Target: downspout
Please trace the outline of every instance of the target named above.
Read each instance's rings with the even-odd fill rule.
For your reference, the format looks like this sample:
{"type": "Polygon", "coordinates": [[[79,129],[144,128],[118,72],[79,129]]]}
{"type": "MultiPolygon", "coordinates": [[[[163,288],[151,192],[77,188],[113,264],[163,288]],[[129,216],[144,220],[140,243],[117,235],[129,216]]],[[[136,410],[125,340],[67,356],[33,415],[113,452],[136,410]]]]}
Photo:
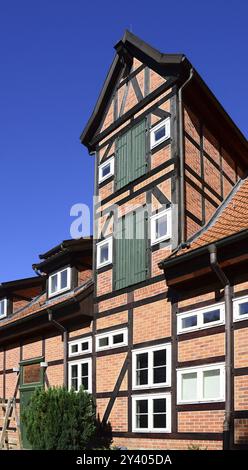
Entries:
{"type": "Polygon", "coordinates": [[[221,283],[224,288],[225,312],[225,371],[226,385],[225,408],[225,415],[223,427],[223,450],[227,450],[231,448],[231,432],[232,398],[232,328],[232,314],[233,310],[232,299],[232,292],[230,282],[221,268],[218,262],[217,257],[217,250],[216,245],[210,245],[208,249],[210,254],[210,264],[213,271],[214,271],[221,283]]]}
{"type": "Polygon", "coordinates": [[[185,158],[184,151],[184,122],[183,113],[182,94],[183,90],[188,84],[193,77],[194,70],[191,66],[189,78],[180,86],[178,93],[179,117],[179,144],[180,168],[179,166],[180,174],[180,182],[179,186],[180,188],[179,192],[180,196],[180,208],[181,217],[180,225],[181,223],[180,232],[180,243],[182,246],[185,242],[185,197],[184,178],[184,174],[185,170],[184,165],[185,158]]]}
{"type": "Polygon", "coordinates": [[[63,337],[63,383],[65,388],[67,388],[68,384],[68,380],[67,363],[67,352],[68,336],[68,332],[66,328],[55,320],[54,321],[52,309],[48,309],[48,319],[55,327],[58,330],[62,333],[63,337]]]}

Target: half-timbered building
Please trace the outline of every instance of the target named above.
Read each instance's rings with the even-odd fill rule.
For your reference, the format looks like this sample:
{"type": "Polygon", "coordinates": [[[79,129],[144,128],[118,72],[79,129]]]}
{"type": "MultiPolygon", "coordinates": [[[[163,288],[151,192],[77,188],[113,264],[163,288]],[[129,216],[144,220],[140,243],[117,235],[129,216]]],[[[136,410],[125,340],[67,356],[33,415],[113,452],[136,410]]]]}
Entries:
{"type": "Polygon", "coordinates": [[[108,425],[115,445],[135,449],[187,449],[193,445],[206,449],[243,448],[248,445],[248,292],[247,253],[248,147],[246,139],[186,57],[181,54],[162,54],[128,31],[115,47],[116,53],[93,112],[81,136],[81,140],[95,160],[94,238],[66,241],[41,256],[40,263],[33,265],[38,277],[0,284],[0,396],[5,400],[13,395],[24,407],[36,386],[63,385],[77,390],[82,385],[94,396],[99,419],[108,425]]]}

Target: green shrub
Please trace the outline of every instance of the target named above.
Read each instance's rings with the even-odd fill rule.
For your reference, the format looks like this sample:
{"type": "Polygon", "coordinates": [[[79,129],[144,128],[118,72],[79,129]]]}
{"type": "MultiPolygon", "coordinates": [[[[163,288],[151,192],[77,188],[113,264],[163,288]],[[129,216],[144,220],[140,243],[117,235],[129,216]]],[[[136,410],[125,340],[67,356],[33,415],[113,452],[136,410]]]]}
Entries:
{"type": "Polygon", "coordinates": [[[95,409],[91,395],[86,392],[82,389],[77,393],[73,390],[69,391],[61,387],[46,389],[37,389],[32,396],[29,405],[22,414],[22,419],[26,427],[27,437],[33,449],[46,450],[56,450],[60,449],[71,450],[82,450],[87,448],[95,433],[95,409]]]}

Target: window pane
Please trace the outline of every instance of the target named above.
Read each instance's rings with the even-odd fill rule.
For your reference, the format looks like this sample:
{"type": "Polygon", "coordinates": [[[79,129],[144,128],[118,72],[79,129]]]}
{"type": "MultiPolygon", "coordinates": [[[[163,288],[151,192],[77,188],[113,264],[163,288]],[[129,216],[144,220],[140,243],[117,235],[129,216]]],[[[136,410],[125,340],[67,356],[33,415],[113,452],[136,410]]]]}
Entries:
{"type": "Polygon", "coordinates": [[[143,354],[138,354],[136,357],[136,385],[147,385],[148,383],[148,353],[141,353],[143,354]]]}
{"type": "Polygon", "coordinates": [[[148,383],[148,369],[144,369],[142,370],[137,370],[136,375],[136,385],[147,385],[148,383]]]}
{"type": "Polygon", "coordinates": [[[136,367],[137,369],[141,369],[148,368],[148,353],[140,353],[142,354],[137,354],[136,359],[136,367]]]}
{"type": "Polygon", "coordinates": [[[154,132],[154,138],[155,142],[156,142],[161,139],[165,136],[165,125],[161,126],[158,130],[154,132]]]}
{"type": "Polygon", "coordinates": [[[72,378],[71,381],[71,387],[75,390],[77,391],[78,389],[78,379],[76,378],[72,378]]]}
{"type": "Polygon", "coordinates": [[[88,377],[82,377],[82,385],[85,390],[88,390],[88,377]]]}
{"type": "Polygon", "coordinates": [[[58,289],[58,276],[56,273],[55,275],[51,276],[51,293],[53,293],[57,291],[58,289]]]}
{"type": "Polygon", "coordinates": [[[4,315],[5,311],[4,313],[4,300],[3,300],[1,301],[0,302],[0,316],[4,315]]]}
{"type": "Polygon", "coordinates": [[[164,215],[156,219],[155,220],[155,235],[156,239],[166,236],[167,232],[167,215],[164,215]]]}
{"type": "Polygon", "coordinates": [[[107,337],[102,337],[104,338],[99,338],[99,347],[101,347],[108,346],[109,344],[109,338],[107,337]]]}
{"type": "Polygon", "coordinates": [[[81,350],[84,351],[89,349],[89,343],[90,342],[86,341],[82,343],[81,344],[81,350]]]}
{"type": "Polygon", "coordinates": [[[73,365],[71,368],[71,384],[72,388],[74,388],[77,392],[78,388],[78,367],[77,365],[73,365]]]}
{"type": "Polygon", "coordinates": [[[182,318],[182,328],[185,329],[183,328],[188,328],[192,327],[197,326],[197,316],[195,315],[187,317],[186,318],[182,318]]]}
{"type": "Polygon", "coordinates": [[[191,373],[186,373],[182,374],[182,389],[181,391],[182,395],[182,399],[188,401],[197,399],[197,374],[198,373],[195,372],[191,373]]]}
{"type": "Polygon", "coordinates": [[[165,349],[163,350],[154,351],[153,356],[153,363],[154,367],[159,366],[166,365],[166,351],[165,349]]]}
{"type": "Polygon", "coordinates": [[[153,383],[155,384],[162,383],[166,382],[166,366],[161,367],[155,368],[154,367],[153,374],[153,383]]]}
{"type": "Polygon", "coordinates": [[[162,399],[154,399],[153,402],[153,412],[156,413],[161,413],[166,412],[166,399],[164,398],[160,398],[162,399]]]}
{"type": "Polygon", "coordinates": [[[245,302],[239,305],[239,314],[241,315],[248,314],[248,302],[245,302]]]}
{"type": "Polygon", "coordinates": [[[148,413],[148,400],[137,400],[136,403],[136,413],[148,413]]]}
{"type": "Polygon", "coordinates": [[[124,341],[124,337],[123,333],[115,335],[113,337],[113,344],[123,343],[122,342],[124,341]]]}
{"type": "Polygon", "coordinates": [[[60,273],[61,277],[61,289],[66,288],[68,285],[68,272],[69,271],[65,270],[60,273]]]}
{"type": "Polygon", "coordinates": [[[111,169],[111,167],[110,163],[106,164],[102,169],[102,178],[106,176],[110,173],[111,169]]]}
{"type": "Polygon", "coordinates": [[[205,312],[203,315],[203,322],[204,324],[220,320],[220,310],[218,309],[214,310],[208,312],[205,312]]]}
{"type": "Polygon", "coordinates": [[[148,400],[137,400],[136,403],[136,427],[139,428],[147,428],[148,426],[148,400]]]}
{"type": "Polygon", "coordinates": [[[88,363],[83,363],[85,364],[81,364],[81,373],[82,377],[87,376],[88,376],[88,363]]]}
{"type": "Polygon", "coordinates": [[[108,261],[109,257],[109,246],[107,243],[103,245],[100,248],[100,262],[101,264],[108,261]]]}
{"type": "Polygon", "coordinates": [[[203,371],[203,393],[204,399],[218,398],[220,395],[220,370],[211,370],[207,371],[203,371]]]}
{"type": "Polygon", "coordinates": [[[148,415],[136,415],[136,428],[144,428],[144,429],[148,428],[148,415]]]}
{"type": "Polygon", "coordinates": [[[153,427],[156,428],[166,428],[166,414],[154,414],[153,417],[153,427]]]}
{"type": "Polygon", "coordinates": [[[73,353],[77,353],[78,351],[78,344],[74,344],[76,345],[72,345],[71,348],[71,352],[73,353]]]}

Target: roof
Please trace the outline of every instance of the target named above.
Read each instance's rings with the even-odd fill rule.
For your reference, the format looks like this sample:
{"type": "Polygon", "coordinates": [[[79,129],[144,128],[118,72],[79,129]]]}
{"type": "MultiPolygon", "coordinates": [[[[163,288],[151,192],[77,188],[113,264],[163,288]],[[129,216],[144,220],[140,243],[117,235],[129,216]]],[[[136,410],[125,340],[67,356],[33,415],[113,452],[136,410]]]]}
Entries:
{"type": "Polygon", "coordinates": [[[74,254],[90,252],[92,251],[93,241],[92,235],[84,238],[76,239],[65,240],[48,251],[43,254],[38,255],[41,261],[42,262],[31,265],[36,272],[39,271],[46,272],[47,268],[49,269],[55,263],[63,263],[63,260],[70,255],[74,254]]]}
{"type": "MultiPolygon", "coordinates": [[[[116,54],[108,73],[92,114],[89,119],[80,137],[82,143],[88,148],[89,152],[94,152],[95,147],[92,141],[101,123],[104,113],[115,88],[115,85],[130,57],[135,57],[140,60],[159,73],[165,76],[171,75],[179,85],[187,78],[191,70],[194,72],[193,77],[187,89],[192,88],[194,97],[196,93],[200,96],[203,103],[207,102],[211,119],[213,119],[211,109],[215,109],[217,114],[215,122],[215,126],[220,126],[220,122],[225,123],[226,128],[224,133],[224,137],[228,136],[230,140],[238,149],[239,157],[243,165],[247,165],[248,157],[248,144],[247,140],[212,92],[184,54],[165,54],[152,47],[134,34],[126,30],[123,37],[115,46],[116,54]]],[[[115,122],[116,124],[126,116],[124,115],[115,122]]],[[[204,109],[206,108],[204,103],[204,109]]]]}
{"type": "Polygon", "coordinates": [[[9,326],[24,319],[29,319],[33,318],[39,314],[45,315],[48,309],[57,309],[64,306],[71,302],[79,301],[82,295],[87,293],[89,289],[93,287],[93,282],[91,278],[90,280],[76,288],[62,295],[60,295],[50,299],[48,299],[46,293],[44,292],[40,295],[36,297],[30,302],[26,305],[0,321],[0,330],[6,326],[9,326]]]}
{"type": "Polygon", "coordinates": [[[180,249],[173,253],[166,259],[160,263],[160,267],[169,260],[175,259],[179,262],[181,257],[211,244],[226,240],[235,235],[241,234],[246,232],[248,228],[248,177],[243,180],[238,181],[228,197],[221,205],[207,224],[188,241],[188,246],[180,249]]]}
{"type": "Polygon", "coordinates": [[[0,283],[0,291],[2,290],[6,290],[13,291],[25,288],[33,287],[38,286],[43,284],[44,280],[41,276],[34,276],[32,277],[14,280],[9,281],[0,283]]]}

